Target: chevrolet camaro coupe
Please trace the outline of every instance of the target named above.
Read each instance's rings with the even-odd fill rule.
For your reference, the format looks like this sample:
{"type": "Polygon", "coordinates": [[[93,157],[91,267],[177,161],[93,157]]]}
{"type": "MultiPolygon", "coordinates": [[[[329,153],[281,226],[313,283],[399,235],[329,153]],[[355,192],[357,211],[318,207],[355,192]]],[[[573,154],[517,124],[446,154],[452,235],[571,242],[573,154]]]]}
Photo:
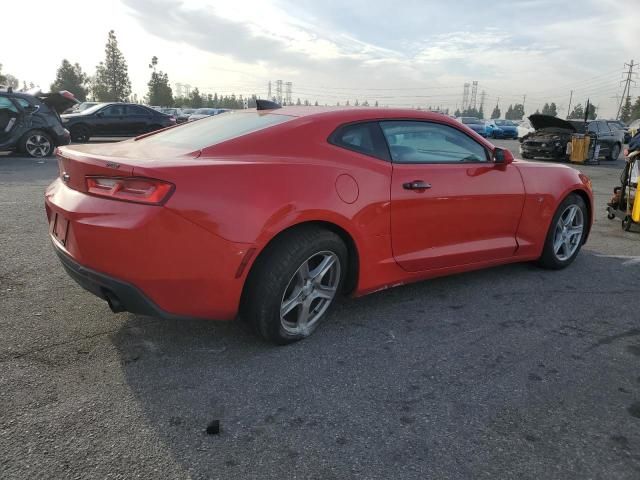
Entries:
{"type": "Polygon", "coordinates": [[[317,328],[340,293],[356,296],[419,280],[515,262],[537,261],[543,268],[560,269],[572,263],[587,238],[594,217],[590,178],[567,166],[514,160],[511,152],[496,147],[463,124],[442,114],[403,109],[286,107],[259,101],[257,109],[230,112],[112,144],[63,146],[57,150],[59,177],[47,188],[45,197],[50,237],[65,270],[84,288],[107,301],[113,312],[125,311],[170,319],[189,318],[229,320],[238,317],[252,323],[258,333],[270,341],[283,345],[307,337],[317,328]]]}

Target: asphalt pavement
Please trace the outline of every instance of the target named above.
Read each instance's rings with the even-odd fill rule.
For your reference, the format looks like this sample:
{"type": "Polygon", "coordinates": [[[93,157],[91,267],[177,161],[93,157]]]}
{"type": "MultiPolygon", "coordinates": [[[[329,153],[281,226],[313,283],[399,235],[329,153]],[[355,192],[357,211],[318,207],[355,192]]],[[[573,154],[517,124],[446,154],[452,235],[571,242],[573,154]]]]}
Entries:
{"type": "MultiPolygon", "coordinates": [[[[49,243],[43,201],[43,189],[58,174],[55,159],[36,160],[0,154],[0,479],[108,478],[325,479],[633,479],[640,479],[640,230],[623,233],[618,220],[608,221],[604,209],[624,161],[580,168],[593,178],[596,197],[596,221],[588,243],[570,269],[546,272],[531,264],[512,265],[423,282],[341,302],[312,338],[287,347],[274,347],[261,341],[236,322],[168,321],[128,314],[113,314],[104,302],[83,291],[63,271],[49,243]],[[219,419],[220,434],[207,435],[207,425],[219,419]]],[[[517,153],[516,141],[496,141],[500,144],[517,153]]]]}

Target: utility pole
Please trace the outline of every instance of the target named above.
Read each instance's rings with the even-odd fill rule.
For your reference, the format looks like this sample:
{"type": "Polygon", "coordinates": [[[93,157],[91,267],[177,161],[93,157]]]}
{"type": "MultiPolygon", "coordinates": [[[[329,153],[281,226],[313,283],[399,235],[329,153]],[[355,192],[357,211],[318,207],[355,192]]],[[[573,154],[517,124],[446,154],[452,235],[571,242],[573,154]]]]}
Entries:
{"type": "Polygon", "coordinates": [[[472,83],[471,102],[471,108],[475,110],[477,105],[476,102],[478,83],[478,81],[473,81],[472,83]]]}
{"type": "Polygon", "coordinates": [[[480,100],[480,109],[484,111],[484,106],[486,94],[485,90],[484,89],[481,93],[480,100]]]}
{"type": "Polygon", "coordinates": [[[461,109],[463,113],[467,108],[468,106],[469,94],[469,89],[470,85],[467,81],[467,83],[464,83],[463,97],[462,101],[462,105],[461,109]]]}
{"type": "Polygon", "coordinates": [[[270,102],[272,99],[272,84],[271,79],[268,83],[268,94],[267,98],[270,102]]]}
{"type": "Polygon", "coordinates": [[[573,90],[571,90],[570,93],[569,105],[568,107],[567,114],[566,118],[569,118],[571,106],[572,100],[573,90]]]}
{"type": "Polygon", "coordinates": [[[526,94],[524,94],[523,97],[523,101],[522,105],[523,107],[523,111],[524,113],[524,108],[526,100],[526,94]]]}
{"type": "Polygon", "coordinates": [[[632,59],[630,63],[625,63],[624,66],[630,68],[626,72],[622,72],[627,74],[627,78],[623,81],[625,85],[622,96],[617,113],[616,120],[618,120],[620,116],[621,110],[626,98],[630,95],[630,89],[631,83],[635,83],[635,81],[631,79],[634,73],[633,68],[638,65],[633,63],[635,62],[632,59]]]}

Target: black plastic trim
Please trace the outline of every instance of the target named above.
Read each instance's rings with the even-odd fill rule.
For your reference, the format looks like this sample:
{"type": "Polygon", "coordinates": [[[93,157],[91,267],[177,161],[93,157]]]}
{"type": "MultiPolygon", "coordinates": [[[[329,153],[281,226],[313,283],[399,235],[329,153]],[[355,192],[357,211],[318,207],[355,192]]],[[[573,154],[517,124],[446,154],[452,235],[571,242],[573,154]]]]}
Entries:
{"type": "Polygon", "coordinates": [[[55,240],[51,240],[55,251],[68,275],[84,289],[109,302],[115,297],[123,310],[136,314],[145,315],[170,320],[180,320],[193,318],[173,314],[165,311],[158,306],[134,285],[88,268],[78,263],[62,250],[55,240]]]}

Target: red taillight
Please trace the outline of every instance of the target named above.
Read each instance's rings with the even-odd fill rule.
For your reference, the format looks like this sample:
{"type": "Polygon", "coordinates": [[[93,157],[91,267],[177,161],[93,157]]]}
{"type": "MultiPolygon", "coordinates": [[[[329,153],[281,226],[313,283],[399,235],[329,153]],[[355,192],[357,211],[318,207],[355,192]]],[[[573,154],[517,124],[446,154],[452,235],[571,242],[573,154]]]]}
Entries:
{"type": "Polygon", "coordinates": [[[164,181],[154,179],[131,177],[127,178],[109,177],[98,177],[92,176],[86,178],[87,193],[117,200],[155,205],[161,205],[168,199],[174,189],[174,185],[164,181]]]}

